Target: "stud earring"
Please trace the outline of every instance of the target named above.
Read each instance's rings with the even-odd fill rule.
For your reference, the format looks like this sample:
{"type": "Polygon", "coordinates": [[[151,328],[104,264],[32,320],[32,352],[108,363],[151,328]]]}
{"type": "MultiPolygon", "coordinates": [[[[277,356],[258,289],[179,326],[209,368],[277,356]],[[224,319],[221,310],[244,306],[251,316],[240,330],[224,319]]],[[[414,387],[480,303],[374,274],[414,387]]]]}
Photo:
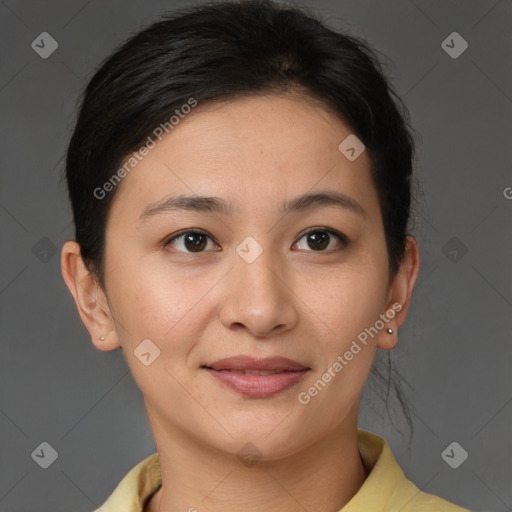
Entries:
{"type": "Polygon", "coordinates": [[[105,336],[103,336],[99,338],[102,342],[103,341],[105,340],[105,336]]]}
{"type": "Polygon", "coordinates": [[[388,328],[387,331],[389,334],[393,334],[393,330],[390,328],[388,328]]]}

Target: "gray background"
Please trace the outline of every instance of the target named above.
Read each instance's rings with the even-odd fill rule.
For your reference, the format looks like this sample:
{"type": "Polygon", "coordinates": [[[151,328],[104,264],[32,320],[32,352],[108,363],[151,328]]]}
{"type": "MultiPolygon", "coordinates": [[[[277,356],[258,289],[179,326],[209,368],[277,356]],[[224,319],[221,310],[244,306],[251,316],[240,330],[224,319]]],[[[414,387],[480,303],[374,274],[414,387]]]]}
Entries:
{"type": "MultiPolygon", "coordinates": [[[[410,449],[400,410],[390,411],[403,436],[393,427],[378,396],[366,388],[359,426],[385,437],[408,478],[421,488],[474,510],[512,511],[512,351],[511,200],[505,196],[511,186],[512,124],[511,1],[317,1],[307,1],[330,26],[364,38],[383,55],[395,87],[406,103],[417,135],[418,161],[417,171],[422,184],[413,232],[420,242],[422,264],[408,321],[400,331],[399,345],[391,354],[410,385],[407,396],[414,407],[414,434],[410,449]],[[440,454],[454,440],[470,454],[457,470],[448,466],[440,454]],[[440,44],[455,30],[470,44],[457,59],[450,58],[440,44]]],[[[0,288],[1,328],[0,388],[0,511],[5,512],[91,511],[102,503],[132,466],[155,451],[141,396],[120,350],[106,353],[94,349],[60,273],[60,250],[64,241],[74,237],[64,185],[59,182],[65,150],[73,125],[78,94],[98,64],[120,42],[167,10],[195,3],[168,1],[0,1],[1,75],[0,79],[1,169],[0,220],[2,242],[0,288]],[[31,48],[32,42],[45,30],[58,42],[58,49],[45,60],[31,48]],[[30,455],[44,441],[59,453],[56,462],[43,470],[30,455]]]]}

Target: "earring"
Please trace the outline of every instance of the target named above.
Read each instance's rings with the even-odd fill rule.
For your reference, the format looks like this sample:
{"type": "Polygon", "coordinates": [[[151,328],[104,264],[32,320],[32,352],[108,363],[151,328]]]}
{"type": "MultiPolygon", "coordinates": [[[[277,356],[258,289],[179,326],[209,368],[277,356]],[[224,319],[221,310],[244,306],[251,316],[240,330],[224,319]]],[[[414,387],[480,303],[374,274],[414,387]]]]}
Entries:
{"type": "Polygon", "coordinates": [[[393,334],[393,330],[390,328],[388,328],[387,331],[389,334],[393,334]]]}
{"type": "Polygon", "coordinates": [[[103,336],[99,338],[102,342],[103,341],[105,340],[105,336],[103,336]]]}

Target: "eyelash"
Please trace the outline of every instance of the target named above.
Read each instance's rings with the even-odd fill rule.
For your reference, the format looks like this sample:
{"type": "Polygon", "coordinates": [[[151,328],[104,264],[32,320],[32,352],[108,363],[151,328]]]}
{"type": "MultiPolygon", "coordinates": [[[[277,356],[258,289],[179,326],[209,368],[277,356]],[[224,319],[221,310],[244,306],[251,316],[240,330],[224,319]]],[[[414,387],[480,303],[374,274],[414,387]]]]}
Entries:
{"type": "MultiPolygon", "coordinates": [[[[328,253],[337,252],[343,249],[348,245],[349,241],[346,235],[335,230],[324,228],[312,228],[303,234],[294,244],[309,234],[317,232],[325,232],[336,237],[341,244],[342,247],[337,249],[323,250],[316,251],[312,250],[306,250],[306,252],[321,253],[328,253]]],[[[162,244],[164,248],[170,245],[174,240],[178,239],[187,234],[193,233],[194,234],[200,234],[204,235],[214,242],[213,238],[206,232],[200,229],[189,229],[183,230],[166,239],[162,244]]],[[[186,254],[199,254],[206,251],[195,252],[178,250],[178,252],[183,252],[186,254]]]]}

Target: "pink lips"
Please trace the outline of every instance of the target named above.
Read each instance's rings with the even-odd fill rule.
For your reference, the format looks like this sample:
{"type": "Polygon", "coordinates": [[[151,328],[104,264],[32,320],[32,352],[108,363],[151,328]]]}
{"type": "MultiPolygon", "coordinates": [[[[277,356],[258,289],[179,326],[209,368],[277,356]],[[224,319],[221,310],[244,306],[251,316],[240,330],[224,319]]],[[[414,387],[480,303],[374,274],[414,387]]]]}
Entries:
{"type": "Polygon", "coordinates": [[[217,361],[203,366],[214,378],[241,394],[255,398],[261,398],[274,395],[292,386],[301,380],[309,368],[295,361],[282,357],[275,357],[260,359],[256,359],[250,356],[241,355],[217,361]]]}

